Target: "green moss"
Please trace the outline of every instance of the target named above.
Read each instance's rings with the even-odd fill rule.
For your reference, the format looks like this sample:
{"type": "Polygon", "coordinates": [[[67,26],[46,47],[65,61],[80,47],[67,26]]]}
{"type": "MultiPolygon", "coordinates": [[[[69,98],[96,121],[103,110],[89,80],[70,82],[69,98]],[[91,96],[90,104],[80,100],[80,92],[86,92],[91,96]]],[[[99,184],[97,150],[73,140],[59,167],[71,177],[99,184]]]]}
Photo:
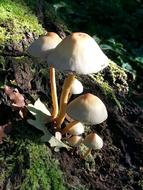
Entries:
{"type": "Polygon", "coordinates": [[[104,79],[103,75],[100,73],[96,75],[90,75],[92,79],[96,81],[101,87],[105,95],[108,96],[109,100],[110,100],[118,106],[121,111],[122,109],[122,107],[114,92],[112,88],[108,83],[109,82],[105,82],[104,79]]]}
{"type": "Polygon", "coordinates": [[[104,82],[100,84],[103,90],[105,95],[108,96],[109,99],[113,101],[114,101],[114,102],[118,107],[121,111],[122,109],[122,107],[114,92],[112,88],[111,88],[107,82],[104,82]]]}
{"type": "Polygon", "coordinates": [[[143,190],[143,179],[141,179],[140,181],[139,179],[138,186],[139,186],[141,190],[143,190]]]}
{"type": "Polygon", "coordinates": [[[14,127],[13,125],[13,134],[5,139],[3,144],[0,145],[0,187],[4,187],[5,184],[8,189],[33,190],[40,190],[38,189],[47,190],[65,190],[63,176],[58,164],[57,160],[53,159],[50,149],[46,145],[39,142],[41,134],[39,134],[39,131],[32,128],[32,127],[28,126],[21,122],[18,125],[16,122],[14,127]]]}
{"type": "MultiPolygon", "coordinates": [[[[12,144],[7,145],[10,146],[9,149],[11,151],[9,155],[2,155],[1,153],[0,162],[1,169],[0,174],[0,186],[3,186],[5,184],[8,186],[10,182],[10,187],[11,189],[15,188],[15,184],[19,185],[21,190],[30,190],[28,189],[35,190],[41,189],[44,190],[52,190],[50,189],[57,190],[64,190],[65,188],[64,186],[62,173],[59,168],[58,162],[55,160],[51,158],[50,152],[46,145],[41,144],[37,144],[29,141],[25,141],[21,140],[22,141],[13,142],[11,141],[12,144]],[[17,177],[19,178],[17,181],[17,177]],[[9,183],[8,181],[7,179],[9,179],[9,183]]],[[[5,144],[6,145],[6,141],[5,144]]]]}
{"type": "Polygon", "coordinates": [[[24,36],[25,31],[28,32],[34,32],[37,34],[42,34],[44,30],[43,30],[41,25],[39,24],[37,19],[36,17],[29,7],[23,2],[25,1],[15,0],[16,1],[8,0],[3,0],[0,4],[0,41],[4,43],[4,42],[9,41],[16,42],[22,39],[24,36]]]}
{"type": "Polygon", "coordinates": [[[3,56],[0,56],[0,68],[3,69],[5,68],[5,60],[3,56]]]}
{"type": "Polygon", "coordinates": [[[105,81],[104,76],[100,71],[98,74],[89,75],[96,81],[96,82],[100,84],[104,93],[109,99],[110,100],[118,106],[121,111],[122,109],[122,108],[121,104],[116,96],[116,93],[114,92],[123,92],[127,93],[128,91],[127,75],[126,74],[122,68],[121,68],[115,63],[111,61],[109,67],[110,72],[110,76],[112,83],[113,86],[112,87],[109,81],[108,82],[108,77],[105,81]],[[119,78],[120,80],[118,83],[119,78]]]}
{"type": "Polygon", "coordinates": [[[0,25],[0,41],[3,42],[5,37],[6,30],[2,27],[0,25]]]}
{"type": "Polygon", "coordinates": [[[23,184],[22,182],[21,190],[29,190],[29,188],[32,190],[39,190],[37,189],[48,190],[52,189],[55,190],[63,190],[65,189],[63,183],[63,177],[61,172],[59,169],[58,163],[54,160],[51,158],[49,150],[45,145],[38,145],[31,143],[28,147],[30,158],[30,168],[26,170],[25,178],[23,184]]]}
{"type": "Polygon", "coordinates": [[[114,62],[110,60],[110,70],[112,74],[113,80],[113,82],[115,82],[117,77],[124,78],[122,79],[127,80],[127,75],[124,70],[124,69],[119,66],[114,62]]]}

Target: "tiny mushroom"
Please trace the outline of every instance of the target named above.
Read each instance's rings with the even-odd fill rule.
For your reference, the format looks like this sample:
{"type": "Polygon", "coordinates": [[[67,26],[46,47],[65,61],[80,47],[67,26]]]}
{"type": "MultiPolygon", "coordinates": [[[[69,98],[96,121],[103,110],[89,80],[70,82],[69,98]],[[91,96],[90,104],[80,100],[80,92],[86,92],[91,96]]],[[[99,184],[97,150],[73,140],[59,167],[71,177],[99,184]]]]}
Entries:
{"type": "Polygon", "coordinates": [[[55,134],[55,138],[59,140],[60,142],[62,138],[62,134],[58,131],[56,131],[55,134]]]}
{"type": "Polygon", "coordinates": [[[102,101],[96,96],[92,94],[88,93],[81,95],[80,96],[76,98],[68,104],[67,109],[67,114],[73,119],[77,121],[75,122],[79,121],[84,123],[93,124],[99,124],[106,120],[108,116],[108,115],[106,107],[102,101]]]}
{"type": "MultiPolygon", "coordinates": [[[[31,44],[27,51],[31,56],[39,58],[46,59],[50,54],[53,50],[62,40],[56,33],[52,32],[48,32],[45,36],[42,36],[40,37],[31,44]]],[[[52,117],[53,119],[57,116],[58,112],[58,103],[57,94],[56,85],[55,74],[55,70],[52,65],[50,68],[50,78],[51,92],[53,108],[52,113],[52,117]]]]}
{"type": "Polygon", "coordinates": [[[68,101],[72,95],[72,94],[75,95],[81,94],[83,91],[83,85],[82,84],[78,79],[74,78],[74,80],[71,86],[71,89],[68,96],[68,101]]]}
{"type": "Polygon", "coordinates": [[[75,78],[72,84],[70,92],[72,94],[76,94],[74,95],[78,94],[81,94],[83,91],[83,86],[81,82],[77,79],[75,78]]]}
{"type": "Polygon", "coordinates": [[[75,147],[79,146],[79,145],[82,141],[82,137],[80,136],[74,135],[76,136],[73,136],[68,139],[67,140],[67,141],[71,146],[75,147]]]}
{"type": "MultiPolygon", "coordinates": [[[[67,109],[67,114],[72,118],[76,120],[72,122],[69,125],[64,128],[62,133],[65,133],[69,131],[73,128],[72,127],[78,124],[78,121],[85,123],[92,124],[99,124],[106,120],[108,115],[107,112],[107,110],[103,102],[96,96],[92,94],[88,93],[87,94],[81,95],[68,104],[67,109]]],[[[102,148],[103,144],[102,139],[96,134],[94,133],[87,136],[84,141],[84,144],[90,148],[88,150],[83,157],[83,159],[89,154],[92,148],[94,149],[98,149],[102,148]],[[89,141],[89,145],[88,143],[89,141]]]]}
{"type": "Polygon", "coordinates": [[[80,134],[84,133],[84,125],[82,123],[75,121],[74,121],[70,123],[62,130],[62,134],[69,133],[71,135],[82,135],[80,134]]]}
{"type": "Polygon", "coordinates": [[[90,153],[92,149],[97,150],[97,149],[100,150],[103,146],[103,140],[100,138],[102,137],[100,137],[95,133],[90,133],[90,134],[86,136],[83,142],[84,145],[88,147],[88,149],[84,155],[83,155],[82,159],[85,159],[88,154],[90,154],[90,153]]]}
{"type": "Polygon", "coordinates": [[[81,82],[77,79],[75,78],[71,86],[71,88],[68,99],[70,99],[70,98],[72,94],[75,95],[81,94],[83,91],[83,86],[81,82]]]}
{"type": "Polygon", "coordinates": [[[50,54],[47,58],[48,65],[52,65],[57,69],[63,72],[68,72],[70,73],[64,83],[64,84],[60,99],[60,109],[59,114],[56,120],[57,129],[58,127],[59,129],[64,120],[65,116],[68,99],[72,84],[75,78],[75,73],[80,74],[87,74],[96,73],[100,71],[105,68],[109,64],[109,60],[92,37],[85,33],[77,32],[75,32],[68,36],[60,42],[54,50],[50,54]]]}

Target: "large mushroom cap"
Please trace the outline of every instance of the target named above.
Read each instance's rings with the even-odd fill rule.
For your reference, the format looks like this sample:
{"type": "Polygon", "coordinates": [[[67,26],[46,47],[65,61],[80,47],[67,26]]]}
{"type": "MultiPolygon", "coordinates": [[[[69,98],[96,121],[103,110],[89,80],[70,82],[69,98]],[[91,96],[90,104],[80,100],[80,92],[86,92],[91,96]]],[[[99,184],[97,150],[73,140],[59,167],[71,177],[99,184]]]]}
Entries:
{"type": "Polygon", "coordinates": [[[47,51],[54,49],[62,40],[56,33],[52,32],[48,32],[47,35],[43,36],[40,37],[31,44],[27,51],[30,55],[34,57],[45,58],[47,54],[47,51]]]}
{"type": "Polygon", "coordinates": [[[78,97],[68,104],[67,109],[67,114],[72,118],[75,120],[79,121],[84,123],[97,124],[101,123],[107,119],[108,113],[107,115],[107,110],[103,102],[96,96],[89,93],[82,95],[78,97]]]}
{"type": "Polygon", "coordinates": [[[100,137],[95,133],[90,133],[90,134],[86,136],[85,141],[84,139],[83,144],[89,148],[96,149],[101,149],[103,146],[103,140],[100,138],[102,137],[100,137]]]}
{"type": "Polygon", "coordinates": [[[109,63],[109,61],[107,57],[102,51],[98,45],[92,37],[85,33],[75,32],[77,33],[73,33],[65,38],[55,49],[50,55],[47,60],[49,64],[53,65],[55,68],[61,71],[70,71],[75,72],[79,74],[85,74],[96,73],[101,70],[105,68],[109,63]]]}

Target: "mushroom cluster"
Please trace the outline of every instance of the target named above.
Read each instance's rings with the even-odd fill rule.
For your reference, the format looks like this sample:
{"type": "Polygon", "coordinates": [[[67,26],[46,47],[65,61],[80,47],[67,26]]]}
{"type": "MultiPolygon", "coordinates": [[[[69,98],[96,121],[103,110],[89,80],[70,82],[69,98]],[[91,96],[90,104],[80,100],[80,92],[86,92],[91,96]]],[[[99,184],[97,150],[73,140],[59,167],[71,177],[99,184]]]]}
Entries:
{"type": "Polygon", "coordinates": [[[56,33],[52,32],[48,32],[46,36],[41,37],[32,43],[27,52],[32,56],[42,58],[47,60],[47,64],[50,68],[50,80],[51,86],[52,106],[53,104],[52,113],[52,119],[54,120],[56,131],[60,131],[63,136],[68,134],[67,140],[70,145],[75,147],[79,145],[82,141],[89,149],[82,158],[84,158],[88,155],[91,149],[101,149],[103,145],[103,141],[97,134],[93,133],[86,136],[84,140],[83,140],[82,136],[85,126],[82,124],[85,123],[94,125],[99,124],[106,120],[108,115],[106,107],[102,101],[98,97],[94,95],[89,93],[83,94],[79,96],[69,103],[69,100],[72,94],[79,94],[83,93],[83,86],[81,82],[76,79],[76,74],[81,75],[79,74],[85,75],[99,72],[108,66],[109,62],[108,58],[102,51],[98,45],[92,37],[85,33],[80,32],[76,32],[71,34],[62,40],[56,33]],[[58,107],[58,101],[56,89],[55,70],[56,69],[69,75],[65,80],[63,85],[58,107]],[[69,122],[64,129],[62,125],[65,119],[66,115],[71,118],[72,122],[69,122]]]}
{"type": "MultiPolygon", "coordinates": [[[[94,125],[99,124],[106,120],[108,116],[107,110],[106,107],[102,101],[96,96],[92,94],[88,93],[81,95],[80,96],[76,98],[67,105],[67,113],[69,117],[75,120],[71,122],[62,130],[62,134],[68,133],[73,135],[75,137],[73,137],[69,139],[69,144],[73,146],[75,146],[79,145],[79,140],[81,143],[82,138],[78,135],[82,135],[80,134],[84,133],[84,128],[82,124],[83,123],[94,125]],[[77,140],[78,138],[78,142],[77,140]]],[[[97,134],[94,133],[88,134],[83,142],[89,149],[85,154],[83,157],[84,159],[91,151],[91,149],[101,149],[103,145],[103,141],[102,140],[97,134]]]]}

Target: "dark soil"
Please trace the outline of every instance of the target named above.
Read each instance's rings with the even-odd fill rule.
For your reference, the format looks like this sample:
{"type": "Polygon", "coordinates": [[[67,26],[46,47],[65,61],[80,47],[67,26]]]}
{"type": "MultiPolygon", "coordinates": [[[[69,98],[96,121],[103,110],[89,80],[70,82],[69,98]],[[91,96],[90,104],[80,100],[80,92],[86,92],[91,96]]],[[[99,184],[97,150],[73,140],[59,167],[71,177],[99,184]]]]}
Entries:
{"type": "Polygon", "coordinates": [[[122,115],[117,110],[110,108],[108,109],[109,113],[107,123],[102,124],[102,126],[92,129],[99,132],[103,138],[104,142],[104,146],[101,152],[97,154],[95,152],[94,165],[89,162],[88,170],[86,167],[86,162],[80,160],[77,154],[72,155],[66,152],[62,152],[57,155],[56,153],[56,158],[60,159],[61,168],[64,170],[65,174],[69,176],[67,180],[70,185],[81,184],[87,185],[89,189],[98,189],[103,190],[114,189],[123,190],[121,189],[136,190],[141,190],[142,188],[140,182],[142,181],[143,173],[143,168],[141,167],[143,163],[142,157],[143,153],[143,138],[142,134],[143,130],[143,115],[141,110],[137,106],[132,103],[133,105],[129,106],[131,103],[127,102],[122,115]],[[130,110],[125,110],[130,107],[130,110]]]}

